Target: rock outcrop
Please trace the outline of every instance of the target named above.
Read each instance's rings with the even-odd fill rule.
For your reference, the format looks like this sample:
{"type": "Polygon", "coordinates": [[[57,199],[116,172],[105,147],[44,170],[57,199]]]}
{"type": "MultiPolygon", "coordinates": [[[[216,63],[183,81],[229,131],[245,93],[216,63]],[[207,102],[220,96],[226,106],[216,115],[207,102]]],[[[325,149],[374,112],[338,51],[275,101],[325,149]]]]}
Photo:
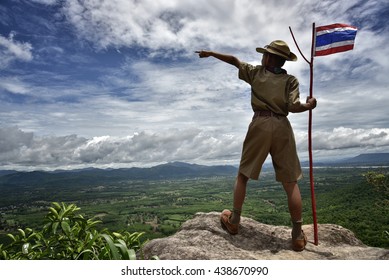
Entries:
{"type": "Polygon", "coordinates": [[[294,252],[291,248],[291,227],[262,224],[250,218],[242,217],[239,234],[231,235],[221,228],[219,217],[220,213],[212,212],[210,213],[197,213],[194,218],[185,222],[177,233],[169,237],[151,240],[144,246],[144,255],[146,259],[155,256],[167,260],[209,260],[232,259],[292,260],[299,259],[311,260],[330,259],[353,260],[389,260],[389,250],[385,249],[366,246],[350,231],[340,226],[331,224],[318,224],[319,245],[313,245],[313,225],[304,225],[303,229],[308,238],[308,243],[304,252],[294,252]]]}

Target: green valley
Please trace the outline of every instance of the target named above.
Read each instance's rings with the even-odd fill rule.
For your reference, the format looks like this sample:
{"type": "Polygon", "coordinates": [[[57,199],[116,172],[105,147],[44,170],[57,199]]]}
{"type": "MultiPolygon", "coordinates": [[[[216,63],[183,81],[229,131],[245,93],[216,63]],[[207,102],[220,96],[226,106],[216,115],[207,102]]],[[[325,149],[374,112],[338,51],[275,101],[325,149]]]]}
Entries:
{"type": "MultiPolygon", "coordinates": [[[[182,223],[189,219],[197,212],[219,211],[232,206],[232,189],[234,182],[234,173],[229,170],[226,174],[215,176],[208,175],[201,177],[190,176],[177,178],[130,179],[122,177],[111,177],[107,178],[79,173],[75,176],[65,177],[60,174],[47,174],[43,172],[29,181],[11,180],[9,176],[23,176],[19,174],[15,174],[0,176],[0,190],[2,194],[0,198],[0,231],[3,235],[1,241],[6,242],[5,233],[14,231],[20,227],[39,227],[52,201],[73,203],[80,207],[84,216],[103,221],[99,226],[113,230],[125,230],[131,232],[145,232],[143,237],[149,239],[167,236],[176,232],[182,223]]],[[[314,172],[318,223],[338,224],[352,230],[366,245],[389,248],[389,194],[384,190],[368,182],[363,175],[370,171],[377,172],[387,177],[389,168],[385,167],[380,168],[358,167],[328,167],[316,168],[314,172]]],[[[272,171],[264,171],[259,181],[250,181],[243,211],[243,215],[267,224],[290,225],[290,221],[285,194],[280,184],[276,182],[272,171]]],[[[304,178],[300,183],[304,204],[304,224],[312,223],[311,204],[308,170],[304,170],[304,178]]]]}

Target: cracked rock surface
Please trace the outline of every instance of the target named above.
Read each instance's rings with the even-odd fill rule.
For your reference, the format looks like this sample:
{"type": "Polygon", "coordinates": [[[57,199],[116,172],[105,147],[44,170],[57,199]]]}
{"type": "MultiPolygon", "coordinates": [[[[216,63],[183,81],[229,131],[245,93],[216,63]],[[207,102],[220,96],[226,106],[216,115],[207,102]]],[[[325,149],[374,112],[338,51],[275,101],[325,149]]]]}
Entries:
{"type": "Polygon", "coordinates": [[[389,250],[375,247],[368,247],[355,237],[354,233],[338,225],[330,224],[318,224],[318,231],[319,245],[313,245],[314,236],[313,225],[303,225],[303,229],[308,238],[308,243],[305,250],[301,252],[294,252],[291,248],[291,227],[268,225],[242,216],[238,235],[231,235],[221,227],[220,218],[220,213],[211,212],[209,213],[196,213],[194,217],[183,224],[178,232],[169,237],[152,240],[146,244],[143,250],[145,259],[157,256],[163,260],[216,260],[239,259],[284,260],[296,260],[300,259],[311,260],[329,259],[350,260],[389,260],[389,250]]]}

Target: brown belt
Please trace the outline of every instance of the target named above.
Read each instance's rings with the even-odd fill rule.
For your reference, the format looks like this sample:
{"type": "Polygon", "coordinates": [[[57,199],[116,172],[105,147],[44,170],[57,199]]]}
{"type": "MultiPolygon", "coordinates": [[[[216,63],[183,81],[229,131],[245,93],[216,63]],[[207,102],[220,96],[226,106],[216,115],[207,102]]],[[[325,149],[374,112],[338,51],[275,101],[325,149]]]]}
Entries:
{"type": "Polygon", "coordinates": [[[284,115],[278,114],[275,113],[269,110],[265,110],[261,111],[255,111],[254,114],[253,118],[260,117],[285,117],[284,115]]]}

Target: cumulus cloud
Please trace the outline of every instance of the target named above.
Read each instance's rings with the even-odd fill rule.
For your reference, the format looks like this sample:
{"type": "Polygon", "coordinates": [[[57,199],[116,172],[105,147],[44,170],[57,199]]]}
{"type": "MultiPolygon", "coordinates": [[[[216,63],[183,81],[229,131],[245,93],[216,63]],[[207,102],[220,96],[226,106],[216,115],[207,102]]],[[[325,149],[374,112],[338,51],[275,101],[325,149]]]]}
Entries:
{"type": "Polygon", "coordinates": [[[172,129],[155,133],[141,132],[125,137],[102,136],[89,139],[73,135],[58,137],[51,136],[41,137],[23,131],[15,127],[0,129],[0,141],[1,145],[0,156],[0,161],[3,168],[9,167],[14,168],[47,168],[74,168],[78,166],[98,166],[102,167],[139,166],[155,165],[159,163],[179,160],[183,161],[203,163],[210,162],[219,163],[233,163],[239,158],[240,139],[232,135],[222,135],[197,129],[172,129]]]}
{"type": "MultiPolygon", "coordinates": [[[[50,167],[88,165],[93,166],[144,165],[175,160],[189,161],[199,163],[238,162],[242,143],[251,115],[249,86],[237,78],[237,69],[212,59],[198,59],[195,50],[207,49],[234,54],[244,61],[256,64],[262,59],[255,51],[255,47],[262,46],[275,39],[285,39],[294,52],[298,53],[287,28],[291,26],[305,55],[309,54],[311,39],[311,24],[314,20],[317,26],[340,22],[354,24],[359,28],[354,49],[350,52],[315,58],[314,94],[318,99],[318,106],[313,112],[314,151],[317,156],[339,156],[387,149],[389,120],[386,116],[389,98],[385,93],[388,87],[388,48],[376,48],[388,45],[387,28],[383,21],[387,7],[383,1],[338,0],[310,1],[295,1],[291,6],[290,1],[240,0],[213,1],[207,0],[180,1],[90,0],[34,0],[35,13],[26,18],[17,10],[0,9],[2,23],[12,25],[11,17],[18,16],[26,21],[18,27],[25,27],[24,34],[18,37],[19,31],[12,31],[8,37],[0,37],[0,68],[5,69],[0,79],[0,88],[5,94],[0,95],[0,122],[15,127],[2,129],[1,134],[3,146],[0,156],[3,165],[50,167]],[[30,62],[26,68],[20,67],[18,61],[30,62]],[[30,43],[23,42],[18,38],[31,39],[30,43]]],[[[291,114],[289,118],[294,128],[301,157],[306,157],[307,114],[291,114]]],[[[288,72],[299,77],[302,100],[308,95],[309,75],[308,66],[300,56],[298,62],[285,64],[288,72]]]]}
{"type": "Polygon", "coordinates": [[[360,147],[363,148],[371,147],[378,148],[388,148],[389,144],[389,129],[380,129],[376,128],[368,129],[354,129],[342,127],[338,127],[329,132],[320,132],[315,136],[313,140],[315,143],[315,149],[320,150],[324,150],[343,149],[360,147]]]}
{"type": "MultiPolygon", "coordinates": [[[[207,131],[199,129],[170,129],[153,133],[144,131],[123,137],[106,136],[94,137],[89,139],[75,135],[61,136],[50,136],[40,137],[30,132],[25,132],[16,127],[0,128],[0,160],[2,169],[9,168],[24,169],[32,168],[37,169],[76,168],[81,166],[114,167],[150,166],[165,162],[176,161],[184,161],[202,164],[236,164],[240,158],[242,138],[231,134],[222,134],[215,131],[207,131]]],[[[347,150],[358,148],[359,152],[365,149],[372,149],[376,151],[383,151],[389,147],[389,129],[355,129],[340,127],[330,131],[321,131],[316,133],[313,140],[315,153],[324,156],[330,157],[336,151],[337,158],[347,154],[347,150]]],[[[302,160],[306,159],[304,152],[306,145],[306,133],[297,133],[297,142],[302,160]]]]}
{"type": "MultiPolygon", "coordinates": [[[[325,160],[334,160],[351,157],[364,153],[378,153],[387,152],[389,148],[389,128],[353,128],[341,126],[326,130],[322,129],[316,130],[314,129],[312,133],[312,138],[314,161],[319,162],[325,160]]],[[[307,160],[308,156],[307,151],[307,145],[308,137],[307,132],[299,130],[296,133],[296,141],[301,160],[307,160]]]]}
{"type": "Polygon", "coordinates": [[[26,133],[15,127],[12,127],[8,128],[0,128],[0,154],[4,154],[8,152],[12,152],[21,148],[25,146],[30,146],[32,142],[33,138],[33,133],[26,133]]]}

